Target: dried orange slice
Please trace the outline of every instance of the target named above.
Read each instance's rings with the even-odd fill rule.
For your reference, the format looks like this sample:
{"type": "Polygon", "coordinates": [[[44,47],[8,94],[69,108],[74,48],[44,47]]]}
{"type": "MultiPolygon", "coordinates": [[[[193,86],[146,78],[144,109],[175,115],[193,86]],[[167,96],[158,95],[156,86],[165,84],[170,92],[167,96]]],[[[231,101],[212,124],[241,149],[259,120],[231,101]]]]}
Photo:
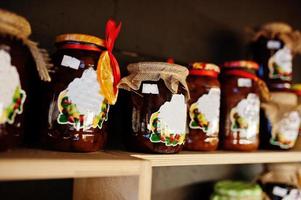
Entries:
{"type": "Polygon", "coordinates": [[[115,92],[114,87],[114,79],[113,72],[111,67],[111,63],[108,51],[104,51],[101,55],[98,62],[97,69],[97,77],[101,87],[102,92],[109,104],[113,105],[116,103],[117,97],[117,92],[115,92]]]}

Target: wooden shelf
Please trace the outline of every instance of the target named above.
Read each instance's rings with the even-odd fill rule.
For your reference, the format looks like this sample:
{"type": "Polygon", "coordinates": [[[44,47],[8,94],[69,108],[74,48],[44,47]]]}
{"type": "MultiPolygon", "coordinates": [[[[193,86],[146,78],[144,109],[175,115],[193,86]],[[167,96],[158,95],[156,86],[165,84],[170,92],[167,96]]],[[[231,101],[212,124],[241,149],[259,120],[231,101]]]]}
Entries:
{"type": "Polygon", "coordinates": [[[114,154],[114,152],[77,153],[58,152],[41,150],[25,149],[10,151],[11,152],[0,153],[0,180],[15,180],[38,179],[66,178],[97,177],[120,176],[128,176],[139,175],[146,162],[149,162],[123,154],[114,154]]]}
{"type": "Polygon", "coordinates": [[[265,163],[273,163],[296,162],[301,162],[301,150],[297,151],[268,151],[246,152],[231,152],[227,151],[205,152],[196,152],[184,151],[178,154],[167,154],[169,155],[153,154],[130,153],[131,156],[138,158],[144,159],[150,161],[153,167],[172,166],[177,166],[200,165],[209,165],[232,164],[242,164],[265,163]]]}

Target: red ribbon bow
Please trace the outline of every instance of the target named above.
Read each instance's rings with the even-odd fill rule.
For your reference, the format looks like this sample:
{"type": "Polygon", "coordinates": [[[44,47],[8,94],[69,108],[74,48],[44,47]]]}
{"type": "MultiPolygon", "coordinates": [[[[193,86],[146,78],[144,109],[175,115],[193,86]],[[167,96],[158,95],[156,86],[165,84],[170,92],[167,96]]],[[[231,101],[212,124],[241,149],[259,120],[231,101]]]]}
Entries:
{"type": "Polygon", "coordinates": [[[110,60],[111,65],[114,78],[114,84],[113,82],[115,93],[117,93],[117,84],[119,83],[120,79],[120,72],[119,65],[115,57],[112,53],[115,41],[116,40],[121,28],[121,22],[117,25],[115,21],[111,19],[110,18],[107,22],[106,27],[106,35],[105,46],[109,54],[110,60]]]}

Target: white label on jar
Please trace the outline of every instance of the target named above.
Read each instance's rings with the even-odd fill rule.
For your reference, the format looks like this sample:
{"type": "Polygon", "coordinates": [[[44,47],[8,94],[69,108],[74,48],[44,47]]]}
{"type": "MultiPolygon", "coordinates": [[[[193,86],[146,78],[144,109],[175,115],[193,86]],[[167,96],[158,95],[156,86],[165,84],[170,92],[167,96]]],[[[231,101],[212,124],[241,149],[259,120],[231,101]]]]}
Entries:
{"type": "Polygon", "coordinates": [[[96,71],[92,67],[85,70],[80,78],[76,78],[69,84],[65,90],[61,92],[58,98],[58,106],[60,113],[57,120],[59,124],[68,124],[73,125],[76,130],[80,130],[82,127],[85,131],[91,128],[91,127],[95,128],[97,127],[101,129],[102,128],[102,124],[107,118],[107,114],[109,109],[109,105],[104,101],[105,99],[102,94],[100,85],[97,79],[96,71]]]}
{"type": "Polygon", "coordinates": [[[3,103],[0,102],[0,116],[2,116],[3,111],[4,107],[3,109],[3,103]]]}
{"type": "Polygon", "coordinates": [[[186,108],[185,99],[184,95],[180,94],[174,94],[170,102],[165,102],[160,108],[158,117],[161,122],[161,125],[164,125],[164,129],[169,129],[170,133],[185,133],[186,123],[186,108]]]}
{"type": "Polygon", "coordinates": [[[288,191],[287,189],[277,186],[276,185],[273,189],[272,194],[273,192],[273,195],[281,197],[287,196],[286,195],[288,191]]]}
{"type": "Polygon", "coordinates": [[[142,93],[145,94],[159,94],[159,92],[157,84],[151,84],[143,83],[142,88],[142,93]]]}
{"type": "Polygon", "coordinates": [[[253,93],[249,93],[247,97],[248,98],[243,99],[238,103],[236,107],[232,108],[231,112],[230,113],[231,127],[231,131],[235,133],[235,134],[239,134],[240,141],[239,142],[244,144],[248,143],[248,139],[254,138],[258,133],[259,131],[259,119],[260,101],[258,95],[253,93]]]}
{"type": "Polygon", "coordinates": [[[174,146],[183,144],[185,139],[186,131],[186,106],[185,99],[184,95],[180,94],[174,94],[171,100],[164,103],[159,109],[159,110],[151,115],[149,125],[148,123],[148,128],[151,132],[149,140],[154,143],[163,143],[167,146],[174,146]]]}
{"type": "Polygon", "coordinates": [[[289,80],[289,82],[292,78],[292,61],[293,57],[290,48],[289,48],[285,46],[281,49],[278,50],[274,55],[270,57],[268,62],[269,74],[269,78],[273,79],[277,79],[279,78],[282,80],[289,80]]]}
{"type": "Polygon", "coordinates": [[[280,41],[274,40],[269,40],[267,43],[267,48],[270,49],[278,49],[282,46],[281,45],[280,41]]]}
{"type": "Polygon", "coordinates": [[[66,94],[69,98],[71,102],[75,104],[79,112],[84,115],[87,116],[91,114],[91,112],[95,113],[95,114],[100,112],[101,110],[101,106],[100,106],[104,100],[103,94],[102,96],[100,92],[100,87],[99,83],[97,79],[96,71],[92,68],[87,68],[83,73],[81,78],[75,78],[68,86],[66,90],[68,94],[66,94]]]}
{"type": "Polygon", "coordinates": [[[296,111],[290,111],[292,112],[288,112],[283,115],[281,120],[273,127],[273,132],[275,133],[271,139],[271,143],[275,145],[279,146],[284,149],[292,148],[294,145],[297,139],[299,131],[300,123],[301,121],[299,113],[296,111]]]}
{"type": "Polygon", "coordinates": [[[211,88],[208,93],[203,95],[199,98],[197,102],[192,104],[189,109],[190,121],[191,119],[189,126],[191,129],[200,129],[204,132],[209,136],[216,134],[219,130],[219,121],[220,99],[220,89],[218,88],[211,88]]]}
{"type": "Polygon", "coordinates": [[[76,70],[79,68],[80,64],[80,60],[79,60],[76,58],[66,55],[64,55],[61,63],[62,66],[69,67],[76,70]]]}
{"type": "Polygon", "coordinates": [[[238,87],[252,87],[252,80],[248,78],[238,78],[238,87]]]}
{"type": "Polygon", "coordinates": [[[21,85],[20,81],[19,74],[16,67],[12,65],[11,60],[11,55],[4,50],[0,50],[0,99],[1,103],[0,120],[0,124],[7,122],[13,124],[16,114],[21,114],[23,110],[23,104],[25,100],[26,96],[25,91],[21,89],[21,85]]]}

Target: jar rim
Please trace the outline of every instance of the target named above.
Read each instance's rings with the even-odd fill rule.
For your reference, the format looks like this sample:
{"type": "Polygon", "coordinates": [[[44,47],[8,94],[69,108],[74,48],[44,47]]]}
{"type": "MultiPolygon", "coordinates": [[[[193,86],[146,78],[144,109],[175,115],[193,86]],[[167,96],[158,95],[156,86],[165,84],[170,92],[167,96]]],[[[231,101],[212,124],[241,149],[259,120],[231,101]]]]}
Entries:
{"type": "Polygon", "coordinates": [[[228,61],[223,64],[223,67],[226,68],[240,68],[251,69],[258,70],[259,69],[259,65],[255,61],[249,60],[236,60],[232,61],[228,61]]]}
{"type": "Polygon", "coordinates": [[[71,33],[66,33],[68,34],[63,34],[56,36],[55,41],[55,43],[69,42],[73,42],[86,43],[96,45],[101,47],[105,47],[105,41],[102,39],[98,37],[90,35],[85,34],[71,33]]]}

